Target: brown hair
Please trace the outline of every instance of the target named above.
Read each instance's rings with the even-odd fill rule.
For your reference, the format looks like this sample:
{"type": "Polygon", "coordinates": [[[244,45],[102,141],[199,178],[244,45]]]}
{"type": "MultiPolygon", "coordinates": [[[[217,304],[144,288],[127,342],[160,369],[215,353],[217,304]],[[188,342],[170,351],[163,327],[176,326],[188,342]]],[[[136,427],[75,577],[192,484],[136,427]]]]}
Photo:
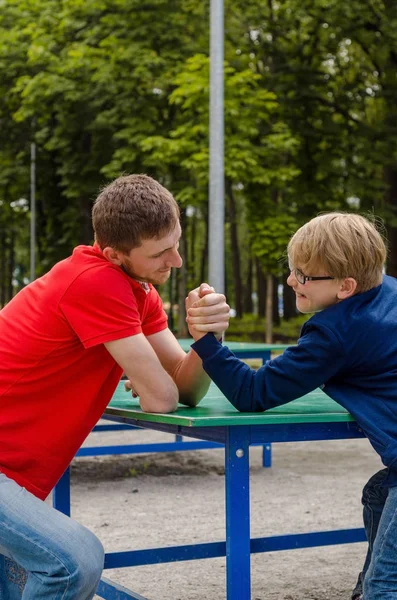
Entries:
{"type": "Polygon", "coordinates": [[[364,217],[357,214],[334,212],[318,216],[301,227],[292,237],[288,245],[288,255],[291,265],[297,266],[309,275],[315,274],[318,269],[324,269],[327,275],[340,279],[351,277],[357,281],[357,292],[364,292],[380,284],[382,280],[382,272],[387,253],[385,242],[374,224],[364,217]]]}
{"type": "Polygon", "coordinates": [[[92,214],[92,219],[96,242],[102,249],[108,246],[125,253],[129,253],[131,249],[139,247],[143,240],[154,238],[158,239],[171,232],[175,227],[180,215],[179,208],[171,193],[159,183],[147,175],[139,174],[133,174],[119,177],[102,189],[94,203],[92,214]]]}

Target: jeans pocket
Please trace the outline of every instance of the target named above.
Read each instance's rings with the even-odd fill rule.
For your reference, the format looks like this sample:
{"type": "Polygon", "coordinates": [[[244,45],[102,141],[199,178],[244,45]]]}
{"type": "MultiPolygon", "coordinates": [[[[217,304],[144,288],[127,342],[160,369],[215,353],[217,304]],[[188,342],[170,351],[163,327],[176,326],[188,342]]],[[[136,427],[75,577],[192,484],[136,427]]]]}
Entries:
{"type": "Polygon", "coordinates": [[[22,593],[27,580],[27,572],[14,561],[4,556],[4,569],[7,580],[14,584],[18,586],[22,593]]]}

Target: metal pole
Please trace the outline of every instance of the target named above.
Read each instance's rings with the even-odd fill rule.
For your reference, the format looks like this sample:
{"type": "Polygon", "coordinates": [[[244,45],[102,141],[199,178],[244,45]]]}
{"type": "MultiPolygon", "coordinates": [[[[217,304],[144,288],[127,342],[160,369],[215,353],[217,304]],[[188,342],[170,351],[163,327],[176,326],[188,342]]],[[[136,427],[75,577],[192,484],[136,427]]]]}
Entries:
{"type": "Polygon", "coordinates": [[[36,243],[36,203],[35,199],[36,187],[36,145],[33,141],[31,144],[31,158],[30,181],[30,214],[31,218],[30,223],[30,280],[33,281],[36,275],[36,257],[35,253],[36,243]]]}
{"type": "Polygon", "coordinates": [[[224,56],[224,13],[223,0],[211,0],[210,13],[210,108],[209,131],[209,272],[209,284],[214,286],[217,292],[224,293],[224,282],[224,72],[223,68],[224,56]]]}

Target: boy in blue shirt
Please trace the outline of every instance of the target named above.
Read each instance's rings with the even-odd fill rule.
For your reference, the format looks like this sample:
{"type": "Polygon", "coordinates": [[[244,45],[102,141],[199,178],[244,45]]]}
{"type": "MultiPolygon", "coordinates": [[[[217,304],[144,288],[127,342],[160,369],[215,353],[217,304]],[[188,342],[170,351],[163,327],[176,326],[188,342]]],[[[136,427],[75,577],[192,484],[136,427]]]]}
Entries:
{"type": "Polygon", "coordinates": [[[187,298],[189,328],[202,332],[202,337],[191,346],[202,359],[204,368],[223,393],[238,410],[246,412],[264,411],[296,399],[319,387],[353,415],[387,468],[371,478],[364,490],[364,518],[369,544],[367,559],[353,594],[354,598],[360,599],[362,583],[364,600],[397,600],[397,279],[382,275],[387,252],[384,241],[373,224],[358,214],[332,213],[316,217],[299,229],[290,240],[288,247],[290,273],[287,282],[295,291],[297,309],[303,313],[315,313],[303,326],[297,346],[291,347],[256,371],[238,359],[216,339],[223,333],[218,331],[205,335],[212,328],[200,311],[206,303],[205,294],[199,301],[187,298]]]}

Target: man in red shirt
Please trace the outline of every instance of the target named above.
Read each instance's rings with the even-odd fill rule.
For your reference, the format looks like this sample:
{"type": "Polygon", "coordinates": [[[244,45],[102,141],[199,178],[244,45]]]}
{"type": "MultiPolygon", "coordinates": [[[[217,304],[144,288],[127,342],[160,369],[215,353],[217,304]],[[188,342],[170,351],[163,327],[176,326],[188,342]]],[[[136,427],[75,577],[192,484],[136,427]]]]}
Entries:
{"type": "MultiPolygon", "coordinates": [[[[123,372],[127,375],[143,409],[149,412],[172,412],[180,402],[194,407],[206,393],[209,383],[198,356],[192,350],[186,355],[167,326],[167,318],[154,285],[165,283],[172,269],[182,264],[178,249],[181,232],[178,207],[172,195],[156,181],[144,175],[131,175],[119,178],[102,190],[93,206],[94,246],[78,246],[70,257],[58,263],[46,274],[23,289],[0,313],[0,598],[21,598],[22,588],[24,600],[89,600],[94,595],[103,566],[103,548],[92,533],[42,502],[52,489],[103,412],[123,372]]],[[[223,295],[214,293],[205,285],[189,294],[190,299],[201,296],[209,330],[222,333],[228,326],[229,308],[223,295]]]]}

